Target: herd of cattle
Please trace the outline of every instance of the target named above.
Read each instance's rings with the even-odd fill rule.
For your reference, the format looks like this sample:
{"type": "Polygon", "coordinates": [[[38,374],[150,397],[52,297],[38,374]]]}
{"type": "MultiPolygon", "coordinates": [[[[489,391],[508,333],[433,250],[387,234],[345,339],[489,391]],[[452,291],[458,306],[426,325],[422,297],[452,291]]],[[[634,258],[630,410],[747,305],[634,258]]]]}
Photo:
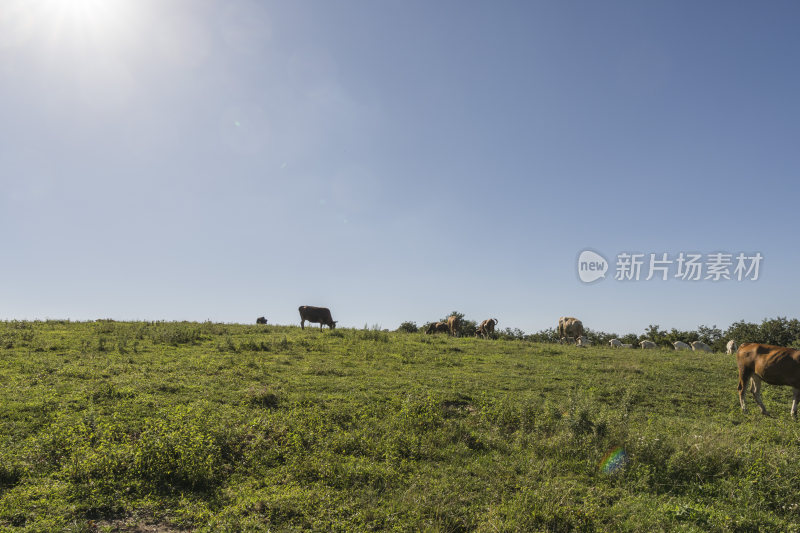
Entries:
{"type": "MultiPolygon", "coordinates": [[[[771,384],[789,386],[794,389],[790,413],[793,418],[797,419],[797,406],[800,401],[800,350],[758,343],[743,343],[739,348],[734,340],[729,340],[726,345],[727,355],[736,352],[736,356],[739,378],[738,389],[741,411],[746,412],[745,397],[748,386],[762,414],[768,414],[761,398],[761,381],[771,384]]],[[[585,337],[582,323],[574,317],[560,317],[558,327],[560,342],[588,346],[589,340],[585,337]]],[[[689,344],[677,340],[673,345],[675,350],[687,350],[713,352],[708,345],[699,341],[695,341],[689,344]]],[[[632,344],[624,344],[618,339],[612,339],[608,342],[612,348],[624,347],[631,348],[632,344]]],[[[658,346],[652,341],[644,340],[640,342],[641,349],[654,349],[658,346]]]]}
{"type": "MultiPolygon", "coordinates": [[[[582,322],[574,317],[561,317],[558,322],[557,335],[561,344],[570,344],[585,347],[591,346],[591,342],[586,335],[582,322]]],[[[455,336],[459,330],[459,318],[455,315],[450,317],[445,321],[441,321],[430,324],[424,332],[428,334],[445,333],[455,336]]],[[[498,322],[496,318],[483,320],[476,328],[475,336],[486,338],[492,335],[498,322]]],[[[700,341],[695,341],[689,344],[677,340],[673,344],[674,350],[687,350],[712,352],[711,347],[700,341]]],[[[608,341],[611,348],[633,348],[633,344],[626,344],[615,338],[608,341]]],[[[638,345],[643,349],[657,349],[657,344],[651,341],[643,340],[638,345]]],[[[732,354],[737,348],[736,342],[732,340],[727,343],[727,353],[732,354]]]]}
{"type": "MultiPolygon", "coordinates": [[[[452,315],[445,321],[440,321],[429,324],[425,331],[426,334],[443,333],[448,333],[451,335],[456,336],[460,330],[461,324],[461,320],[457,315],[452,315]]],[[[482,321],[476,328],[474,334],[477,337],[489,338],[494,333],[498,320],[495,318],[491,318],[482,321]]]]}
{"type": "MultiPolygon", "coordinates": [[[[591,342],[585,335],[584,327],[581,321],[574,317],[560,317],[557,329],[558,338],[562,344],[572,344],[582,347],[590,346],[591,342]]],[[[301,328],[304,329],[305,322],[320,324],[320,328],[326,325],[331,329],[335,329],[337,321],[333,321],[330,310],[324,307],[306,306],[299,306],[301,322],[301,328]]],[[[452,315],[445,320],[430,323],[425,330],[425,334],[446,333],[456,337],[461,327],[461,318],[456,315],[452,315]]],[[[493,335],[498,322],[497,318],[489,318],[477,325],[474,333],[476,337],[488,338],[493,335]]],[[[711,352],[712,350],[708,345],[700,341],[695,341],[689,344],[677,340],[673,345],[675,350],[687,350],[711,352]]],[[[608,341],[611,348],[633,348],[633,344],[626,344],[615,338],[608,341]]],[[[642,340],[638,345],[643,349],[654,349],[658,347],[653,341],[642,340]]],[[[736,342],[732,340],[727,343],[727,353],[732,354],[737,348],[736,342]]],[[[256,324],[267,324],[267,319],[263,317],[257,317],[256,324]]]]}
{"type": "MultiPolygon", "coordinates": [[[[761,383],[791,386],[793,390],[793,398],[791,408],[791,416],[796,419],[798,402],[800,401],[800,350],[757,343],[743,343],[739,348],[734,340],[730,340],[726,346],[728,355],[735,352],[739,374],[738,393],[742,412],[746,411],[745,396],[749,384],[751,392],[762,413],[767,416],[767,411],[761,399],[761,383]]],[[[590,345],[581,321],[573,317],[560,317],[557,331],[560,342],[585,347],[590,345]]],[[[321,328],[325,325],[334,330],[336,324],[328,307],[300,306],[299,311],[303,330],[306,320],[310,323],[319,323],[321,328]]],[[[453,315],[445,321],[431,323],[426,330],[426,334],[441,332],[456,336],[460,326],[460,317],[453,315]]],[[[475,335],[487,338],[492,335],[498,322],[496,318],[483,320],[476,328],[475,335]]],[[[676,350],[713,351],[707,344],[697,341],[688,344],[677,340],[673,345],[676,350]]],[[[633,348],[632,344],[624,344],[618,339],[612,339],[608,342],[612,348],[633,348]]],[[[642,349],[653,349],[658,347],[654,342],[645,340],[639,343],[642,349]]],[[[256,324],[267,324],[266,317],[259,317],[256,324]]]]}
{"type": "MultiPolygon", "coordinates": [[[[335,329],[337,322],[333,320],[330,310],[324,307],[306,306],[300,306],[298,310],[300,314],[301,322],[301,329],[304,329],[305,322],[320,324],[320,329],[326,325],[331,329],[335,329]]],[[[431,323],[424,333],[430,334],[440,332],[448,333],[454,336],[456,336],[461,326],[461,319],[454,315],[449,317],[446,321],[431,323]]],[[[483,321],[476,327],[475,336],[480,336],[486,339],[495,332],[495,328],[499,321],[495,318],[491,318],[483,321]]],[[[268,320],[263,316],[257,318],[256,323],[266,325],[268,320]]]]}
{"type": "MultiPolygon", "coordinates": [[[[557,330],[559,339],[561,344],[573,344],[584,347],[592,345],[590,341],[584,334],[584,330],[582,322],[576,318],[572,317],[560,317],[557,330]]],[[[681,341],[677,341],[673,343],[674,350],[687,350],[712,352],[711,347],[700,341],[695,341],[690,344],[681,341]]],[[[623,343],[618,339],[614,338],[609,341],[610,348],[633,348],[633,344],[627,344],[623,343]]],[[[638,344],[643,349],[654,349],[659,348],[657,344],[651,341],[643,340],[638,344]]],[[[737,348],[735,341],[731,340],[727,344],[727,353],[732,354],[737,348]]]]}

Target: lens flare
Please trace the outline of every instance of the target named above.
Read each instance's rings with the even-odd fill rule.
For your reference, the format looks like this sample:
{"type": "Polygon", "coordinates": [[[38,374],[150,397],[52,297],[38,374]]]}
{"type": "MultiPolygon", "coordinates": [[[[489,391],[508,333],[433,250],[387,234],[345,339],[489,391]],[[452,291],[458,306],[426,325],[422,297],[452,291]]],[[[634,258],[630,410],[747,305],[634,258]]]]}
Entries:
{"type": "Polygon", "coordinates": [[[628,461],[627,455],[623,447],[620,446],[612,449],[605,455],[599,465],[601,471],[607,474],[612,474],[621,470],[627,465],[628,461]]]}

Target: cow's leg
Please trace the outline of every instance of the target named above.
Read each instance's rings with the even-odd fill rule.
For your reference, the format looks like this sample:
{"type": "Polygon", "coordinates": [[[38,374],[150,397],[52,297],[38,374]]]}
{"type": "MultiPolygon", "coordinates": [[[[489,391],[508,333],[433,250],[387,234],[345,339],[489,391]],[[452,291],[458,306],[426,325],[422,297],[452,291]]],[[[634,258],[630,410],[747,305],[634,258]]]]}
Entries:
{"type": "Polygon", "coordinates": [[[768,415],[767,411],[762,401],[761,394],[761,386],[762,380],[757,374],[753,373],[751,377],[751,388],[754,398],[760,409],[763,415],[768,415]]]}
{"type": "Polygon", "coordinates": [[[797,420],[797,405],[800,400],[800,388],[793,388],[793,400],[791,410],[791,414],[793,419],[797,420]]]}
{"type": "Polygon", "coordinates": [[[747,390],[747,386],[750,380],[751,373],[745,367],[739,366],[739,374],[738,393],[742,412],[747,412],[746,408],[745,399],[747,390]]]}
{"type": "Polygon", "coordinates": [[[304,324],[305,320],[303,319],[301,319],[301,329],[304,329],[304,324]]]}

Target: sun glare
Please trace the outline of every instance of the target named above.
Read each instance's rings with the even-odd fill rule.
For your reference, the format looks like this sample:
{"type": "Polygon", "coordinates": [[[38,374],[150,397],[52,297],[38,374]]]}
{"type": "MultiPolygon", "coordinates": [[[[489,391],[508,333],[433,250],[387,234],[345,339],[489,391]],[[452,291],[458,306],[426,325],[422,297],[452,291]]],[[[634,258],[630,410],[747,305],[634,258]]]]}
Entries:
{"type": "Polygon", "coordinates": [[[112,0],[50,0],[49,6],[52,10],[54,21],[64,33],[76,32],[89,37],[96,37],[102,34],[110,34],[114,27],[119,21],[123,2],[112,0]]]}
{"type": "Polygon", "coordinates": [[[32,41],[47,42],[60,45],[88,40],[97,44],[115,39],[115,35],[125,29],[136,6],[135,0],[0,0],[0,46],[13,46],[32,41]]]}

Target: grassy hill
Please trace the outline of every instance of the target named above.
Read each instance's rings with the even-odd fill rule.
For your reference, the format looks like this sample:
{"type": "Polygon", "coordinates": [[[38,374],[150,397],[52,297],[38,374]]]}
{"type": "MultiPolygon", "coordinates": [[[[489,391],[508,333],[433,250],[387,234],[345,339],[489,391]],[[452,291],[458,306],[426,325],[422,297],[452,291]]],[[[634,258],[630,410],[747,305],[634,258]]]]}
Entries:
{"type": "Polygon", "coordinates": [[[735,357],[722,354],[594,348],[361,330],[326,330],[202,323],[47,322],[0,322],[0,530],[69,531],[179,531],[384,531],[798,531],[800,520],[800,431],[789,415],[790,389],[766,386],[763,399],[775,418],[762,417],[749,397],[750,411],[743,415],[737,406],[735,357]]]}

